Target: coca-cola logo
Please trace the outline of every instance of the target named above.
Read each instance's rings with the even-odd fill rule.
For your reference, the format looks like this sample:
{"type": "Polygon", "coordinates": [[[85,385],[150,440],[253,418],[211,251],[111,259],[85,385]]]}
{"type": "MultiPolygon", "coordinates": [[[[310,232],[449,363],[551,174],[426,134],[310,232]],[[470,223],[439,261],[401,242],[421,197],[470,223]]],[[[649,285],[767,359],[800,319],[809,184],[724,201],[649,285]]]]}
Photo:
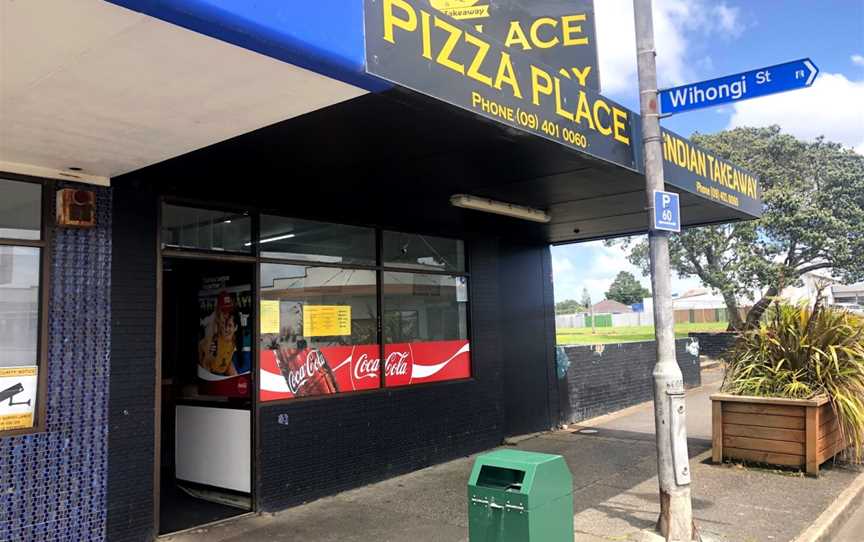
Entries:
{"type": "Polygon", "coordinates": [[[326,360],[322,354],[316,350],[312,350],[307,353],[305,362],[296,369],[289,371],[286,379],[289,390],[296,395],[302,386],[321,369],[326,366],[326,360]]]}
{"type": "MultiPolygon", "coordinates": [[[[365,353],[360,355],[355,364],[353,370],[355,380],[360,380],[368,378],[378,378],[380,367],[380,359],[370,357],[365,353]]],[[[400,352],[396,351],[387,355],[385,366],[385,377],[403,376],[407,375],[409,370],[408,361],[410,354],[406,352],[400,352]]]]}
{"type": "Polygon", "coordinates": [[[385,365],[386,373],[386,377],[400,376],[404,376],[408,374],[408,365],[407,361],[410,355],[408,352],[403,352],[395,351],[388,354],[385,365]]]}

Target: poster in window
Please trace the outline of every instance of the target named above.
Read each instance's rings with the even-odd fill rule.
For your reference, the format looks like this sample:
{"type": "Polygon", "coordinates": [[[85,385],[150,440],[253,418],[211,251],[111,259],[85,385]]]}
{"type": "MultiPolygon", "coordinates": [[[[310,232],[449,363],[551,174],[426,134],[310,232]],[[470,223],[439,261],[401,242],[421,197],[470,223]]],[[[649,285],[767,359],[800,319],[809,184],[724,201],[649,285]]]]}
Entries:
{"type": "MultiPolygon", "coordinates": [[[[260,355],[260,401],[268,401],[360,391],[379,388],[381,367],[379,345],[329,346],[317,348],[303,348],[282,348],[262,349],[260,355]]],[[[444,381],[471,378],[470,343],[465,340],[452,340],[389,344],[385,346],[385,371],[387,387],[397,387],[444,381]]]]}
{"type": "Polygon", "coordinates": [[[220,279],[205,279],[204,287],[199,293],[198,392],[203,395],[231,397],[248,397],[250,388],[252,330],[251,325],[251,312],[252,304],[251,285],[229,286],[227,276],[220,279]]]}
{"type": "Polygon", "coordinates": [[[6,367],[0,368],[0,431],[33,428],[34,414],[36,404],[38,368],[34,366],[24,366],[20,367],[6,367]]]}
{"type": "Polygon", "coordinates": [[[324,337],[347,336],[351,336],[351,305],[305,305],[303,308],[303,326],[304,336],[309,337],[324,337]]]}

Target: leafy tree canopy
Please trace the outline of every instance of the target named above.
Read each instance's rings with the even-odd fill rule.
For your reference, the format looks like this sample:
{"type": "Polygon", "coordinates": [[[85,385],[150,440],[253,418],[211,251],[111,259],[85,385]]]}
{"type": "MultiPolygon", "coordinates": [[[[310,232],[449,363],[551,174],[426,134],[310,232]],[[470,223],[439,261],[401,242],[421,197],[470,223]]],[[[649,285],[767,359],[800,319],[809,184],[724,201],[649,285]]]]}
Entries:
{"type": "Polygon", "coordinates": [[[639,283],[633,274],[626,271],[621,271],[611,285],[609,291],[606,292],[606,299],[617,301],[626,305],[631,305],[642,302],[643,298],[650,296],[650,291],[639,283]]]}
{"type": "MultiPolygon", "coordinates": [[[[670,250],[673,269],[681,276],[698,276],[704,285],[722,293],[729,311],[731,327],[738,328],[755,326],[770,303],[784,288],[798,284],[805,273],[822,269],[849,284],[864,279],[864,156],[822,138],[807,142],[781,132],[778,126],[761,128],[739,128],[710,135],[694,135],[693,141],[757,175],[763,191],[763,216],[760,220],[686,230],[671,239],[670,250]],[[738,316],[738,298],[750,296],[755,288],[762,294],[744,323],[738,316]]],[[[648,241],[624,240],[630,248],[630,261],[648,271],[648,241]]]]}

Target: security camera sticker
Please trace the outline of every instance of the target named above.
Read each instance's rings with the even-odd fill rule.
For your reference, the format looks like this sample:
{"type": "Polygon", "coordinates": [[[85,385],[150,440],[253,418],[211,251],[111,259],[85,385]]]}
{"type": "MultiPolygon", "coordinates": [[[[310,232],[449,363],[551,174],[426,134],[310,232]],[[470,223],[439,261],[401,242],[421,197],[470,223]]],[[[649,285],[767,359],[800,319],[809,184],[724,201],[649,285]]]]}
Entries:
{"type": "Polygon", "coordinates": [[[34,366],[27,366],[23,367],[0,367],[0,431],[31,428],[33,426],[37,392],[38,368],[34,366]]]}

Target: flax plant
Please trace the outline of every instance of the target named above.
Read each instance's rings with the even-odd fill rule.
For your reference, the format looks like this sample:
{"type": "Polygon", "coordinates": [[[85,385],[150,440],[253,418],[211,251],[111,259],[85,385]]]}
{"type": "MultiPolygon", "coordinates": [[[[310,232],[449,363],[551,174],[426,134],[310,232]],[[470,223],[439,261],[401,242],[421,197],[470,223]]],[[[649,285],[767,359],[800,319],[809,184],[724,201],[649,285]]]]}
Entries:
{"type": "Polygon", "coordinates": [[[864,319],[848,312],[824,307],[821,294],[813,307],[788,305],[775,302],[758,328],[744,333],[739,338],[731,357],[722,390],[735,395],[808,399],[821,395],[827,396],[839,422],[841,434],[848,447],[847,454],[854,463],[864,462],[864,319]]]}

